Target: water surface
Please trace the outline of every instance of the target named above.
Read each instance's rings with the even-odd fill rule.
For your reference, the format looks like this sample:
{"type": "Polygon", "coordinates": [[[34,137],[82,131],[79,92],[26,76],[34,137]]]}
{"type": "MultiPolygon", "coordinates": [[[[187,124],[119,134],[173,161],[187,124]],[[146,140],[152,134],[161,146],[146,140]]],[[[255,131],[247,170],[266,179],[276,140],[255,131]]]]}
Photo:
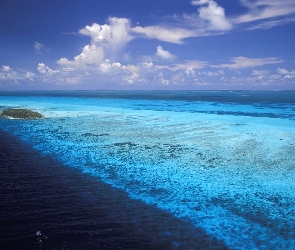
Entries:
{"type": "MultiPolygon", "coordinates": [[[[0,103],[1,109],[8,107],[29,108],[45,115],[46,119],[34,120],[0,120],[0,128],[9,134],[15,136],[45,156],[50,156],[68,168],[77,170],[81,175],[82,180],[88,176],[123,192],[129,199],[154,208],[182,222],[172,230],[160,228],[156,221],[160,220],[161,224],[170,223],[171,217],[135,218],[139,229],[146,219],[150,228],[159,235],[170,235],[165,245],[178,249],[192,249],[201,247],[200,238],[205,238],[203,245],[217,248],[242,249],[295,249],[294,218],[295,192],[295,92],[257,92],[243,91],[239,92],[175,91],[162,92],[124,91],[73,91],[41,91],[39,92],[0,92],[0,103]],[[192,228],[203,234],[193,236],[192,228]]],[[[142,209],[131,206],[134,213],[141,213],[142,209]]]]}

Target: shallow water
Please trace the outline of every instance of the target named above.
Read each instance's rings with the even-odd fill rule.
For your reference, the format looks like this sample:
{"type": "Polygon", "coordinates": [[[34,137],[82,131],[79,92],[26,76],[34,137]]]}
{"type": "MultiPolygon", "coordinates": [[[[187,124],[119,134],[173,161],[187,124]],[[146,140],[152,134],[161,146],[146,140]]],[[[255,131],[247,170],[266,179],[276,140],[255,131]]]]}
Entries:
{"type": "MultiPolygon", "coordinates": [[[[10,92],[0,93],[0,106],[29,108],[44,114],[46,119],[25,121],[0,119],[0,128],[8,133],[16,136],[45,155],[56,158],[58,162],[82,172],[81,179],[89,175],[126,193],[130,199],[136,200],[170,214],[184,223],[189,229],[191,225],[213,238],[222,241],[231,249],[295,249],[295,216],[294,212],[295,198],[295,92],[289,92],[118,92],[114,91],[98,92],[79,91],[73,92],[10,92]]],[[[184,249],[194,248],[198,237],[187,235],[182,225],[179,230],[173,247],[184,249]]],[[[149,224],[159,236],[163,230],[151,219],[149,224]]],[[[168,219],[163,216],[163,224],[168,219]]]]}

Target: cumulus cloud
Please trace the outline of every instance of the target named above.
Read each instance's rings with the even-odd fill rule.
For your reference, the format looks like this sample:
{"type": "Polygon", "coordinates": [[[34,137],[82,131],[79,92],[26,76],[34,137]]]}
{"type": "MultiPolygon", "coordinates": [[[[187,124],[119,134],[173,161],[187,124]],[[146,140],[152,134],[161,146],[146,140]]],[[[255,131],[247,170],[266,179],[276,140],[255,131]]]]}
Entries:
{"type": "Polygon", "coordinates": [[[153,62],[143,62],[138,65],[141,65],[143,68],[148,69],[153,68],[154,65],[153,62]]]}
{"type": "Polygon", "coordinates": [[[213,66],[213,67],[218,68],[224,68],[233,69],[248,68],[266,65],[271,64],[276,64],[284,62],[284,61],[274,57],[260,58],[250,58],[239,56],[241,57],[235,57],[231,58],[232,63],[228,64],[224,64],[218,65],[213,66]]]}
{"type": "Polygon", "coordinates": [[[104,52],[103,48],[95,45],[96,44],[92,44],[90,45],[86,45],[82,50],[82,52],[78,55],[74,57],[74,60],[69,60],[66,58],[62,58],[57,61],[58,64],[62,66],[69,67],[75,67],[80,68],[87,65],[98,64],[102,62],[103,62],[104,56],[104,52]]]}
{"type": "Polygon", "coordinates": [[[103,64],[102,62],[99,66],[99,70],[103,73],[113,72],[114,73],[119,71],[117,70],[126,69],[127,67],[123,65],[120,65],[122,64],[117,62],[115,63],[111,63],[110,60],[105,60],[103,64]]]}
{"type": "Polygon", "coordinates": [[[287,75],[283,78],[286,79],[291,79],[295,78],[295,75],[287,75]]]}
{"type": "Polygon", "coordinates": [[[112,59],[114,60],[118,52],[133,38],[130,34],[130,21],[125,18],[118,18],[114,17],[108,19],[109,24],[100,25],[95,23],[90,26],[88,25],[84,28],[78,31],[82,35],[89,36],[91,39],[90,43],[84,47],[79,55],[75,56],[73,60],[70,60],[66,58],[62,58],[57,61],[58,64],[67,67],[74,67],[81,68],[88,65],[98,65],[104,62],[105,59],[112,59]]]}
{"type": "Polygon", "coordinates": [[[186,77],[193,76],[195,75],[195,72],[192,67],[187,67],[186,71],[185,69],[185,74],[188,76],[186,77]]]}
{"type": "Polygon", "coordinates": [[[290,71],[283,68],[277,68],[277,73],[284,75],[291,74],[291,75],[295,75],[295,70],[292,70],[290,71]]]}
{"type": "Polygon", "coordinates": [[[100,25],[95,23],[91,26],[87,26],[79,31],[80,34],[85,35],[91,37],[91,44],[96,46],[101,47],[111,53],[106,56],[112,57],[129,42],[133,38],[130,34],[130,21],[125,18],[120,18],[112,17],[108,19],[109,24],[100,25]]]}
{"type": "Polygon", "coordinates": [[[3,65],[2,67],[2,71],[6,72],[10,72],[8,71],[12,70],[10,66],[3,65]]]}
{"type": "Polygon", "coordinates": [[[58,70],[54,70],[50,68],[43,63],[39,63],[37,69],[40,72],[38,73],[44,74],[48,76],[51,76],[58,73],[60,72],[58,70]]]}
{"type": "Polygon", "coordinates": [[[267,70],[252,70],[252,75],[256,76],[256,78],[261,80],[267,78],[269,75],[269,71],[267,70]]]}
{"type": "Polygon", "coordinates": [[[25,74],[27,78],[33,78],[36,74],[32,72],[28,71],[29,72],[25,72],[27,73],[25,74]]]}
{"type": "Polygon", "coordinates": [[[17,81],[18,79],[19,78],[17,73],[9,66],[5,65],[3,65],[1,69],[0,76],[0,81],[17,81]]]}
{"type": "Polygon", "coordinates": [[[172,54],[167,50],[165,50],[161,47],[163,46],[157,46],[157,49],[156,56],[162,60],[172,60],[176,58],[176,56],[172,54]]]}
{"type": "Polygon", "coordinates": [[[225,10],[214,1],[212,0],[195,0],[190,3],[193,5],[202,6],[204,6],[199,8],[199,16],[201,19],[209,22],[209,29],[214,30],[221,31],[228,30],[232,29],[232,25],[230,21],[226,18],[225,14],[225,10]]]}
{"type": "MultiPolygon", "coordinates": [[[[115,61],[117,55],[124,47],[128,42],[137,37],[145,36],[143,37],[153,38],[174,43],[181,43],[181,39],[192,36],[193,32],[182,29],[167,29],[159,26],[139,27],[131,28],[129,19],[123,18],[119,18],[113,17],[108,19],[109,24],[100,25],[95,23],[90,26],[88,25],[79,31],[80,35],[90,36],[90,44],[84,46],[81,53],[74,57],[73,61],[66,58],[62,58],[57,61],[58,64],[66,68],[68,67],[80,69],[90,66],[100,67],[105,73],[107,70],[105,60],[115,61]]],[[[159,46],[157,52],[156,56],[162,60],[171,60],[176,57],[168,51],[159,46]]]]}
{"type": "Polygon", "coordinates": [[[169,85],[170,83],[170,81],[164,78],[160,78],[159,81],[162,85],[169,85]]]}
{"type": "Polygon", "coordinates": [[[127,76],[126,75],[123,79],[123,81],[129,84],[135,84],[139,79],[140,75],[138,73],[134,72],[132,72],[131,75],[127,76]]]}
{"type": "Polygon", "coordinates": [[[12,69],[10,66],[4,65],[3,65],[0,71],[0,82],[8,82],[8,84],[13,84],[11,85],[19,84],[19,81],[23,81],[21,80],[28,81],[34,81],[34,79],[36,75],[35,73],[28,71],[24,71],[19,69],[17,70],[12,69]]]}
{"type": "Polygon", "coordinates": [[[25,73],[25,76],[28,80],[33,81],[34,81],[34,78],[36,74],[32,72],[28,71],[25,73]]]}
{"type": "Polygon", "coordinates": [[[278,74],[283,75],[284,75],[284,78],[282,79],[291,79],[295,78],[295,70],[292,70],[290,71],[283,68],[278,68],[277,71],[278,74]]]}

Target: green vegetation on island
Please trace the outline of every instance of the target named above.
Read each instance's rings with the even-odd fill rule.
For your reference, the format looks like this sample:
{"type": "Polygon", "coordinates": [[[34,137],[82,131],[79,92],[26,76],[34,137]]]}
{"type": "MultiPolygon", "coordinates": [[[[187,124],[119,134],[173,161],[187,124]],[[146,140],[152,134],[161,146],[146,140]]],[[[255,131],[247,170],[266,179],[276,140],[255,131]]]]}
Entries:
{"type": "Polygon", "coordinates": [[[2,111],[1,116],[2,117],[10,118],[25,119],[36,119],[44,117],[41,115],[43,114],[26,109],[18,109],[10,108],[2,111]]]}

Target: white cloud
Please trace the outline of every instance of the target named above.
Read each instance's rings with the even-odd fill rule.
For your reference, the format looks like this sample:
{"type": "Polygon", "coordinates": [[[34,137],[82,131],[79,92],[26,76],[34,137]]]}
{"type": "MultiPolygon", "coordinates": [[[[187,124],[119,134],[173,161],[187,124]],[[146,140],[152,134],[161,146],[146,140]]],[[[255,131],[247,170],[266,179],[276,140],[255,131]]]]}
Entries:
{"type": "Polygon", "coordinates": [[[139,64],[143,66],[141,67],[148,69],[153,68],[154,65],[153,62],[143,62],[139,64]]]}
{"type": "Polygon", "coordinates": [[[45,46],[41,43],[35,42],[34,44],[34,48],[37,53],[41,53],[41,51],[44,47],[45,46]]]}
{"type": "Polygon", "coordinates": [[[56,62],[65,67],[71,67],[82,68],[86,66],[93,65],[98,65],[104,62],[105,59],[110,58],[114,60],[118,52],[133,38],[130,34],[130,21],[125,18],[118,18],[114,17],[108,19],[109,24],[100,25],[96,23],[92,24],[91,26],[87,26],[79,31],[80,34],[91,37],[90,44],[85,46],[80,54],[74,57],[74,60],[69,60],[66,58],[62,58],[56,62]]]}
{"type": "Polygon", "coordinates": [[[261,80],[266,79],[269,75],[269,71],[267,70],[252,70],[252,75],[256,76],[257,79],[261,80]]]}
{"type": "Polygon", "coordinates": [[[63,65],[74,66],[78,66],[80,67],[93,64],[98,64],[102,62],[103,62],[104,56],[104,52],[103,48],[94,44],[85,45],[80,55],[75,56],[73,61],[69,61],[65,58],[60,59],[58,62],[58,64],[63,65]]]}
{"type": "Polygon", "coordinates": [[[25,73],[25,77],[29,79],[30,81],[34,81],[34,78],[36,74],[32,72],[29,71],[25,73]]]}
{"type": "Polygon", "coordinates": [[[206,6],[199,8],[199,17],[203,20],[205,20],[209,22],[209,27],[207,27],[211,30],[215,30],[219,31],[230,30],[232,29],[232,25],[230,21],[226,18],[225,14],[225,10],[214,1],[212,0],[195,0],[190,3],[193,5],[201,6],[206,5],[206,6]]]}
{"type": "Polygon", "coordinates": [[[82,78],[78,76],[77,77],[73,77],[69,78],[69,77],[64,79],[65,83],[69,85],[73,85],[79,83],[80,82],[82,78]]]}
{"type": "Polygon", "coordinates": [[[269,74],[269,71],[265,70],[252,70],[252,75],[259,76],[264,76],[269,74]]]}
{"type": "Polygon", "coordinates": [[[272,80],[277,80],[281,78],[282,76],[281,75],[273,74],[271,75],[270,75],[269,79],[272,80]]]}
{"type": "Polygon", "coordinates": [[[246,30],[266,29],[270,29],[277,26],[287,24],[293,22],[295,22],[295,17],[285,17],[287,18],[276,19],[278,20],[271,19],[263,20],[260,22],[255,22],[253,25],[251,22],[251,25],[247,26],[246,30]]]}
{"type": "Polygon", "coordinates": [[[233,76],[229,78],[223,77],[219,79],[227,86],[232,86],[251,87],[255,87],[260,86],[258,87],[265,86],[282,86],[283,80],[290,79],[294,79],[295,77],[291,75],[287,75],[283,78],[281,75],[273,74],[270,75],[268,71],[266,72],[262,70],[260,75],[256,74],[257,72],[251,75],[255,75],[253,76],[245,76],[239,77],[233,76]]]}
{"type": "MultiPolygon", "coordinates": [[[[88,25],[84,28],[79,30],[79,34],[91,37],[90,42],[91,43],[84,46],[80,54],[76,56],[71,60],[64,57],[56,61],[56,63],[64,68],[79,69],[99,68],[102,72],[109,71],[104,64],[106,59],[110,59],[112,62],[117,61],[116,57],[128,42],[137,37],[153,38],[172,43],[181,44],[183,39],[186,38],[196,36],[196,31],[179,28],[167,28],[159,26],[152,26],[142,27],[138,26],[133,28],[130,27],[130,21],[125,18],[119,18],[113,17],[108,19],[109,24],[100,25],[94,22],[91,26],[88,25]]],[[[172,60],[177,57],[165,49],[161,46],[158,45],[156,55],[145,58],[145,61],[151,61],[159,59],[162,60],[172,60]]],[[[215,1],[209,5],[214,6],[219,10],[219,6],[216,6],[215,1]]],[[[42,44],[36,43],[36,48],[41,48],[42,44]]],[[[125,59],[131,58],[125,54],[125,59]]],[[[192,66],[199,69],[199,64],[198,66],[192,66]]]]}
{"type": "MultiPolygon", "coordinates": [[[[114,17],[108,19],[109,24],[100,25],[95,23],[80,30],[79,31],[80,34],[88,36],[91,38],[90,44],[84,46],[81,53],[70,60],[66,58],[62,58],[57,61],[57,63],[65,68],[71,68],[82,69],[86,67],[98,67],[103,72],[109,71],[112,66],[106,63],[105,60],[111,59],[111,61],[114,61],[116,56],[128,42],[141,34],[145,34],[146,32],[147,37],[151,37],[175,43],[181,43],[181,39],[192,35],[193,33],[189,31],[181,29],[171,29],[171,30],[161,27],[149,26],[151,27],[140,27],[130,28],[130,21],[125,18],[118,18],[114,17]]],[[[162,60],[171,60],[177,57],[166,50],[165,50],[160,46],[158,46],[156,56],[162,60]]],[[[125,59],[129,60],[130,56],[127,54],[125,54],[125,59]]]]}
{"type": "Polygon", "coordinates": [[[129,41],[134,38],[130,35],[130,21],[125,18],[119,18],[113,17],[108,19],[109,24],[100,25],[95,23],[91,26],[87,26],[79,31],[80,34],[92,37],[91,38],[91,44],[105,49],[106,50],[108,49],[109,54],[108,57],[112,57],[116,55],[116,53],[126,45],[129,41]]]}
{"type": "Polygon", "coordinates": [[[9,66],[3,65],[0,71],[0,82],[6,82],[9,84],[13,84],[13,85],[21,83],[19,81],[23,80],[26,81],[34,81],[35,76],[36,74],[32,72],[28,71],[24,71],[20,69],[16,70],[14,70],[9,66]]]}
{"type": "Polygon", "coordinates": [[[160,61],[172,61],[176,59],[177,57],[177,56],[171,53],[167,50],[164,50],[162,46],[158,45],[156,49],[156,53],[153,55],[144,55],[140,57],[140,60],[143,61],[159,62],[160,61]]]}
{"type": "Polygon", "coordinates": [[[157,39],[161,41],[173,43],[178,44],[183,44],[182,40],[186,38],[193,37],[195,36],[195,32],[190,30],[188,30],[181,28],[167,28],[159,26],[149,26],[143,27],[137,26],[131,29],[133,32],[139,35],[143,35],[145,37],[153,39],[157,39]]]}
{"type": "Polygon", "coordinates": [[[173,66],[168,68],[169,69],[173,71],[181,70],[185,70],[189,67],[191,67],[193,69],[198,69],[203,68],[208,64],[205,62],[194,60],[192,61],[187,61],[183,63],[173,64],[173,66]]]}
{"type": "Polygon", "coordinates": [[[43,63],[39,63],[37,69],[39,72],[39,73],[49,76],[51,76],[58,73],[60,72],[58,70],[54,70],[50,68],[43,63]]]}
{"type": "Polygon", "coordinates": [[[186,80],[186,79],[182,73],[176,73],[176,74],[172,76],[171,81],[174,85],[183,85],[186,80]]]}
{"type": "Polygon", "coordinates": [[[162,78],[160,78],[160,83],[163,85],[169,85],[170,81],[169,83],[169,80],[162,78]]]}
{"type": "Polygon", "coordinates": [[[260,58],[250,58],[239,56],[241,57],[235,57],[231,58],[232,63],[228,64],[224,64],[212,66],[212,67],[219,68],[237,69],[244,68],[248,68],[266,65],[271,64],[276,64],[284,62],[284,61],[274,57],[260,58]]]}
{"type": "Polygon", "coordinates": [[[74,71],[75,69],[71,67],[65,67],[61,70],[63,70],[63,72],[68,72],[66,73],[74,71]]]}
{"type": "Polygon", "coordinates": [[[195,75],[195,72],[192,67],[188,67],[185,71],[185,74],[188,76],[186,77],[193,76],[195,75]]]}
{"type": "Polygon", "coordinates": [[[244,14],[232,20],[236,23],[238,24],[241,23],[247,23],[266,19],[282,17],[295,14],[295,2],[292,0],[258,0],[254,1],[246,0],[240,0],[241,3],[249,9],[249,13],[244,14]]]}
{"type": "Polygon", "coordinates": [[[283,78],[286,79],[291,79],[295,78],[295,75],[287,75],[283,78]]]}
{"type": "Polygon", "coordinates": [[[276,26],[295,22],[295,0],[240,0],[241,4],[246,8],[246,12],[237,16],[226,17],[225,13],[225,9],[218,5],[217,1],[211,0],[192,0],[191,4],[198,7],[198,14],[189,14],[185,13],[180,16],[174,14],[172,18],[176,25],[183,27],[190,27],[189,29],[194,33],[191,37],[209,36],[222,34],[236,28],[242,28],[246,30],[263,29],[269,29],[276,26]]]}
{"type": "Polygon", "coordinates": [[[19,75],[9,66],[2,65],[2,69],[0,73],[0,81],[17,81],[19,79],[19,75]]]}
{"type": "Polygon", "coordinates": [[[46,67],[44,63],[39,63],[37,69],[39,72],[39,73],[44,74],[46,74],[46,67]]]}
{"type": "Polygon", "coordinates": [[[218,70],[218,72],[206,71],[200,71],[199,70],[198,75],[201,75],[211,77],[215,76],[224,75],[224,71],[222,70],[218,70]]]}
{"type": "Polygon", "coordinates": [[[107,72],[111,70],[112,66],[110,63],[106,62],[105,63],[101,63],[99,66],[99,69],[103,72],[107,72]]]}
{"type": "Polygon", "coordinates": [[[295,75],[295,70],[292,70],[290,71],[283,68],[277,68],[277,73],[284,75],[291,74],[295,75]]]}
{"type": "Polygon", "coordinates": [[[104,56],[104,52],[102,48],[93,44],[89,45],[84,46],[84,47],[81,54],[75,57],[74,58],[75,62],[85,65],[88,64],[97,64],[103,61],[104,56]]]}
{"type": "Polygon", "coordinates": [[[292,70],[290,71],[283,68],[278,68],[277,71],[277,73],[281,75],[285,75],[283,79],[291,79],[295,78],[295,70],[292,70]]]}
{"type": "Polygon", "coordinates": [[[128,76],[126,76],[123,78],[124,82],[127,82],[129,84],[134,84],[139,80],[139,76],[140,76],[138,73],[132,72],[132,74],[128,76]]]}
{"type": "Polygon", "coordinates": [[[6,72],[10,72],[8,71],[12,70],[10,66],[3,65],[2,67],[2,71],[6,72]]]}
{"type": "Polygon", "coordinates": [[[32,79],[36,74],[32,72],[28,71],[27,73],[26,71],[26,77],[32,79]]]}
{"type": "Polygon", "coordinates": [[[36,41],[35,41],[34,45],[34,49],[37,54],[43,54],[43,52],[45,52],[49,53],[50,51],[50,49],[46,48],[43,44],[36,41]]]}
{"type": "Polygon", "coordinates": [[[208,0],[192,0],[191,3],[193,5],[203,5],[208,3],[208,0]]]}
{"type": "Polygon", "coordinates": [[[157,49],[156,56],[162,60],[172,60],[176,58],[176,56],[172,54],[167,50],[165,50],[161,47],[163,46],[157,46],[157,49]]]}
{"type": "Polygon", "coordinates": [[[121,65],[122,64],[117,62],[115,63],[111,63],[110,60],[105,60],[105,62],[100,64],[99,65],[99,70],[104,73],[110,72],[115,73],[116,71],[120,71],[121,69],[125,69],[128,67],[121,65]]]}
{"type": "Polygon", "coordinates": [[[128,70],[134,73],[135,73],[139,72],[140,68],[139,66],[131,64],[128,64],[127,67],[128,70]]]}

